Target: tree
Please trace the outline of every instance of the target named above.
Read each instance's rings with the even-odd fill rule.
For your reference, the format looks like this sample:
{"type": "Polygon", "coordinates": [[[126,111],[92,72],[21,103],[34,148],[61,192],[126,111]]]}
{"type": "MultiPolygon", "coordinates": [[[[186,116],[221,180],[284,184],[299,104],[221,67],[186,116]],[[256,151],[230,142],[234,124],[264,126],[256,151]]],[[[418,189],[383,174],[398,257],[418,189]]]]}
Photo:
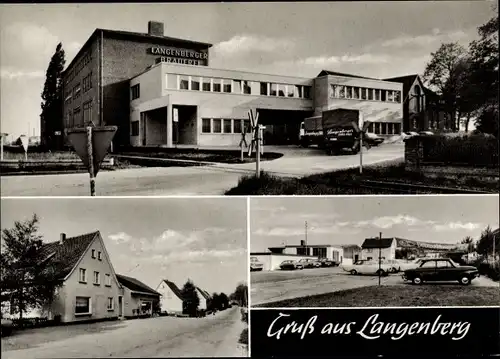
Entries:
{"type": "Polygon", "coordinates": [[[236,288],[234,292],[231,296],[231,299],[236,301],[241,306],[247,306],[248,304],[248,289],[247,285],[243,284],[239,284],[236,288]]]}
{"type": "Polygon", "coordinates": [[[200,300],[195,286],[191,280],[188,280],[184,285],[181,291],[183,300],[183,313],[194,317],[197,313],[200,302],[200,300]]]}
{"type": "Polygon", "coordinates": [[[461,242],[461,244],[463,244],[467,245],[467,252],[470,253],[474,252],[475,250],[475,244],[473,238],[469,236],[466,236],[461,242]]]}
{"type": "Polygon", "coordinates": [[[495,253],[498,253],[500,251],[499,246],[500,238],[494,234],[490,226],[489,226],[483,230],[477,244],[477,249],[476,249],[478,253],[486,256],[487,257],[492,253],[493,247],[493,241],[495,241],[495,253]]]}
{"type": "Polygon", "coordinates": [[[38,233],[38,218],[35,213],[32,218],[23,222],[15,221],[13,229],[2,229],[2,251],[0,255],[0,261],[2,268],[0,279],[3,299],[8,298],[11,304],[11,310],[15,313],[19,313],[21,319],[27,310],[41,307],[50,303],[53,299],[57,288],[62,285],[55,271],[54,262],[48,262],[47,254],[42,251],[43,243],[42,238],[38,233]]]}
{"type": "Polygon", "coordinates": [[[439,49],[435,52],[431,53],[431,60],[426,66],[423,78],[429,88],[437,93],[444,101],[446,108],[452,119],[452,130],[457,130],[457,120],[463,115],[459,113],[460,108],[459,101],[461,97],[463,78],[463,69],[468,67],[467,54],[465,48],[457,43],[447,43],[441,45],[439,49]]]}
{"type": "Polygon", "coordinates": [[[41,129],[47,133],[41,133],[42,141],[47,141],[43,145],[52,150],[56,144],[54,140],[54,131],[62,129],[63,120],[62,99],[62,74],[65,64],[65,53],[62,47],[62,43],[59,43],[54,54],[51,59],[46,72],[46,78],[42,94],[42,100],[41,107],[42,111],[40,116],[41,124],[41,129]]]}

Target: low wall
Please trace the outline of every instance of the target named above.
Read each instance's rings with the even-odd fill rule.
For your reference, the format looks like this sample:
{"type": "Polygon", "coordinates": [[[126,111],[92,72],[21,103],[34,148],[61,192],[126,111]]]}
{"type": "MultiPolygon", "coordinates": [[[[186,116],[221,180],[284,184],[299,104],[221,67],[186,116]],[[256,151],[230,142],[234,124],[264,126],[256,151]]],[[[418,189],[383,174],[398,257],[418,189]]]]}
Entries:
{"type": "MultiPolygon", "coordinates": [[[[30,160],[26,161],[22,160],[4,160],[0,161],[0,167],[2,172],[6,173],[10,172],[27,171],[27,172],[31,171],[58,170],[86,169],[82,161],[78,159],[73,160],[71,159],[65,159],[63,160],[52,160],[48,161],[44,160],[30,160]]],[[[101,166],[114,166],[114,158],[107,158],[102,162],[101,166]]]]}

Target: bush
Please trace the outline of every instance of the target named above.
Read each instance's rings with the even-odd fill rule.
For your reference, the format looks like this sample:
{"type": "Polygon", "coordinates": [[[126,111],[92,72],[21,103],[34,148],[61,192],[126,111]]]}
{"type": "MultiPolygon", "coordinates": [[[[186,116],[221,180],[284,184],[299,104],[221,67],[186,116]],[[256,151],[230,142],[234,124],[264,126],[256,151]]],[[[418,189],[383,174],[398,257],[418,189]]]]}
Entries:
{"type": "Polygon", "coordinates": [[[480,275],[488,276],[490,278],[495,281],[499,281],[500,279],[500,262],[498,261],[494,263],[490,263],[486,262],[481,259],[474,264],[478,269],[480,275]]]}
{"type": "Polygon", "coordinates": [[[248,328],[245,328],[240,335],[239,342],[241,344],[249,345],[248,344],[248,328]]]}

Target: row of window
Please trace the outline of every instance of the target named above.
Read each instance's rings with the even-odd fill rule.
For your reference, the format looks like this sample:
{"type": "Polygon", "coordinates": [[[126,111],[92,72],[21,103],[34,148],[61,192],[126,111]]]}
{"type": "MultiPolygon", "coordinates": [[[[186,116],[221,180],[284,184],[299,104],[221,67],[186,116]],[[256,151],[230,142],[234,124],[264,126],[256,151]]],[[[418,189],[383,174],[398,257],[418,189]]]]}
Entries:
{"type": "Polygon", "coordinates": [[[391,90],[375,89],[360,87],[347,86],[341,85],[331,84],[329,97],[332,99],[334,98],[339,99],[352,99],[367,100],[387,102],[394,102],[401,103],[401,91],[391,90]]]}
{"type": "MultiPolygon", "coordinates": [[[[83,268],[79,268],[79,282],[83,283],[87,283],[87,270],[83,268]]],[[[93,275],[93,284],[96,285],[101,285],[101,281],[100,272],[94,270],[93,275]]],[[[111,275],[109,274],[105,274],[105,286],[110,287],[111,287],[111,275]]]]}
{"type": "Polygon", "coordinates": [[[137,84],[131,87],[131,99],[134,100],[140,97],[140,84],[137,84]]]}
{"type": "Polygon", "coordinates": [[[73,100],[75,100],[79,98],[83,89],[83,93],[85,93],[89,91],[92,87],[92,72],[87,75],[87,76],[83,78],[82,83],[82,87],[79,81],[72,89],[65,90],[65,98],[64,100],[66,104],[70,104],[73,100]]]}
{"type": "Polygon", "coordinates": [[[70,108],[66,114],[66,118],[65,120],[66,124],[65,128],[82,127],[93,122],[92,119],[92,112],[93,104],[92,100],[83,103],[83,112],[82,112],[80,107],[77,107],[72,110],[70,108]],[[82,114],[83,113],[83,117],[82,114]]]}
{"type": "MultiPolygon", "coordinates": [[[[253,81],[205,77],[171,74],[166,74],[167,89],[211,92],[241,94],[251,95],[252,91],[253,81]]],[[[273,96],[295,98],[302,98],[311,99],[311,86],[272,83],[264,82],[259,82],[260,86],[259,94],[263,96],[273,96]]]]}
{"type": "Polygon", "coordinates": [[[76,62],[67,74],[65,84],[67,84],[73,80],[82,70],[83,68],[89,64],[92,60],[92,54],[90,51],[83,55],[80,60],[76,62]]]}
{"type": "Polygon", "coordinates": [[[242,133],[242,129],[245,129],[246,134],[247,133],[251,132],[250,124],[249,120],[239,119],[232,119],[210,118],[202,118],[202,133],[211,133],[234,134],[238,134],[242,133]]]}
{"type": "Polygon", "coordinates": [[[102,253],[101,251],[97,251],[97,257],[96,256],[96,250],[94,249],[92,249],[91,254],[92,258],[95,259],[97,258],[100,261],[102,261],[102,253]]]}
{"type": "Polygon", "coordinates": [[[382,135],[396,135],[401,133],[401,124],[399,123],[383,123],[371,122],[368,127],[367,132],[382,135]]]}
{"type": "MultiPolygon", "coordinates": [[[[75,308],[75,314],[92,314],[92,307],[91,298],[89,297],[76,297],[75,308]]],[[[109,311],[113,311],[114,309],[114,298],[112,297],[108,297],[107,300],[107,310],[109,311]]]]}
{"type": "Polygon", "coordinates": [[[92,72],[90,72],[87,76],[83,78],[82,82],[83,86],[83,92],[85,93],[91,89],[92,87],[92,72]]]}

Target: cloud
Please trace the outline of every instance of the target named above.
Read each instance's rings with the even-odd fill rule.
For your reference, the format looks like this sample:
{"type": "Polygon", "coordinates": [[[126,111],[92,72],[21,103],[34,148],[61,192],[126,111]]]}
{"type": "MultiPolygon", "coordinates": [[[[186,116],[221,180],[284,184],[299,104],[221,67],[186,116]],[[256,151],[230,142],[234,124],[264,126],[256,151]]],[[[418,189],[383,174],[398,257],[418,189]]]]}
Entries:
{"type": "Polygon", "coordinates": [[[280,237],[295,236],[304,235],[305,231],[304,227],[298,228],[294,228],[288,227],[290,228],[280,227],[273,227],[275,228],[267,229],[263,229],[261,228],[254,232],[255,235],[262,236],[273,236],[280,237]]]}
{"type": "Polygon", "coordinates": [[[450,222],[448,223],[435,225],[434,228],[437,231],[451,231],[460,230],[473,231],[478,229],[482,227],[482,223],[474,223],[470,222],[466,223],[458,222],[450,222]]]}
{"type": "Polygon", "coordinates": [[[216,260],[223,261],[242,260],[238,257],[246,256],[246,249],[240,248],[241,249],[221,250],[208,250],[178,251],[167,254],[156,254],[144,259],[150,262],[166,266],[168,266],[173,263],[198,262],[211,261],[216,260]]]}
{"type": "Polygon", "coordinates": [[[413,46],[418,46],[423,47],[432,46],[439,43],[460,41],[468,38],[469,34],[462,30],[455,31],[446,33],[442,33],[439,28],[434,28],[430,34],[426,34],[417,36],[411,36],[406,34],[390,39],[384,41],[379,45],[383,47],[395,48],[399,48],[413,46]]]}
{"type": "Polygon", "coordinates": [[[118,244],[125,243],[129,242],[132,238],[133,237],[124,232],[120,232],[118,233],[109,235],[108,238],[114,242],[118,244]]]}
{"type": "Polygon", "coordinates": [[[5,79],[11,80],[16,79],[35,79],[44,78],[46,74],[42,71],[28,71],[18,70],[11,68],[4,68],[0,69],[0,78],[5,79]]]}
{"type": "Polygon", "coordinates": [[[243,56],[249,52],[264,52],[269,53],[276,52],[289,51],[294,48],[294,42],[288,39],[281,39],[269,37],[252,35],[236,35],[230,39],[214,45],[213,51],[216,55],[227,56],[243,56]]]}
{"type": "Polygon", "coordinates": [[[375,227],[385,229],[391,228],[397,225],[415,226],[422,225],[429,225],[435,223],[432,221],[423,221],[417,218],[412,216],[399,214],[395,216],[388,216],[376,217],[369,220],[359,221],[353,225],[357,227],[375,227]]]}
{"type": "Polygon", "coordinates": [[[380,55],[365,53],[359,54],[336,56],[328,56],[326,55],[322,56],[310,57],[303,59],[298,60],[297,63],[299,65],[314,66],[326,67],[334,65],[351,64],[376,64],[387,63],[391,61],[391,57],[387,55],[380,55]]]}

